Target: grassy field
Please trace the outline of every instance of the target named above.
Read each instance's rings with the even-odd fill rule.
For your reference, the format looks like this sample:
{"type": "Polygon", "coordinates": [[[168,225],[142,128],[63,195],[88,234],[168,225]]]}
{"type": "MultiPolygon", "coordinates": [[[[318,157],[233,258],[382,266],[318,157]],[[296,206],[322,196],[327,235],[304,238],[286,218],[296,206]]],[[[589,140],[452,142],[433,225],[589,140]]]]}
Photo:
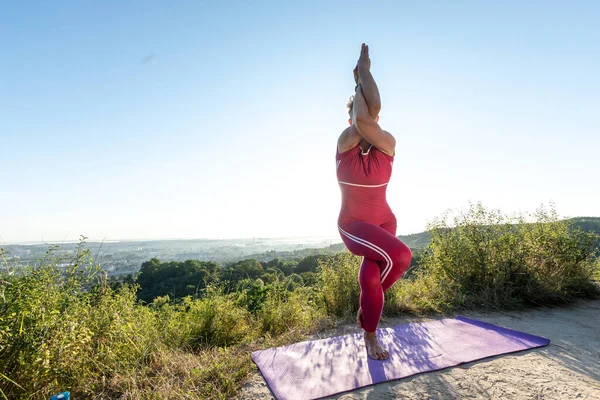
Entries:
{"type": "MultiPolygon", "coordinates": [[[[254,368],[250,358],[250,351],[299,341],[314,332],[334,327],[336,323],[353,319],[358,307],[359,291],[357,276],[361,260],[348,252],[321,258],[315,282],[309,285],[293,277],[271,275],[268,281],[259,278],[242,282],[234,291],[224,291],[225,283],[212,285],[197,298],[172,299],[164,295],[147,304],[138,301],[136,285],[110,284],[82,247],[74,255],[74,267],[66,273],[58,269],[50,251],[43,266],[17,275],[7,265],[0,278],[0,399],[41,399],[68,389],[75,398],[180,399],[225,399],[233,396],[254,368]]],[[[527,221],[476,205],[464,213],[443,216],[429,226],[430,244],[418,255],[419,263],[386,294],[384,313],[388,315],[437,313],[460,309],[512,309],[545,304],[566,303],[578,298],[598,295],[598,289],[591,279],[598,278],[597,235],[576,229],[567,221],[559,221],[553,211],[539,210],[527,221]]]]}

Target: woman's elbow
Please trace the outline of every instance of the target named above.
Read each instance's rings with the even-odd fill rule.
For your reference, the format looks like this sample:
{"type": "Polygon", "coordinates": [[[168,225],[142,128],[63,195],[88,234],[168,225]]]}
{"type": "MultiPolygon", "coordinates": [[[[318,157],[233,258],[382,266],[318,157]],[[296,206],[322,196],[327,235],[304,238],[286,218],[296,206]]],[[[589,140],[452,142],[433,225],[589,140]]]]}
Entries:
{"type": "Polygon", "coordinates": [[[364,124],[368,122],[370,118],[371,120],[373,119],[369,114],[365,113],[358,113],[355,115],[354,122],[357,124],[364,124]]]}
{"type": "Polygon", "coordinates": [[[378,116],[381,109],[381,104],[376,104],[372,106],[367,107],[369,108],[369,113],[372,118],[376,118],[378,116]]]}

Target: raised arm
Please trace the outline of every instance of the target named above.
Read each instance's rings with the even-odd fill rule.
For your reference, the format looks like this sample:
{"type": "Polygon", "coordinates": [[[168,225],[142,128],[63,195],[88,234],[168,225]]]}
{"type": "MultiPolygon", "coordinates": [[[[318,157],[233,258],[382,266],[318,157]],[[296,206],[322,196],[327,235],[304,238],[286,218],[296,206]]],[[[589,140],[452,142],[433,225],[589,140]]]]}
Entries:
{"type": "Polygon", "coordinates": [[[370,71],[370,66],[369,49],[367,45],[363,43],[361,47],[361,52],[360,57],[354,72],[356,84],[360,84],[362,87],[363,94],[371,117],[375,118],[378,116],[381,109],[381,101],[379,91],[374,79],[370,71]]]}
{"type": "Polygon", "coordinates": [[[368,142],[389,155],[395,155],[395,139],[390,133],[381,129],[376,119],[370,115],[363,93],[362,84],[360,84],[354,96],[353,113],[353,123],[362,138],[366,139],[368,142]]]}

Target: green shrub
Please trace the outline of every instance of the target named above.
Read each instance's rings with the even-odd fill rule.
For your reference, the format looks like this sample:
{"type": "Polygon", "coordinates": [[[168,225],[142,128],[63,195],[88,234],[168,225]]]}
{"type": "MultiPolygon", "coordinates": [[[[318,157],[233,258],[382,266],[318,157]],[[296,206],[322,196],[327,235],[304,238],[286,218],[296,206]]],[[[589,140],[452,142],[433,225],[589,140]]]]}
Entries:
{"type": "Polygon", "coordinates": [[[259,324],[263,333],[267,333],[274,336],[279,335],[294,329],[308,332],[317,324],[320,319],[325,317],[325,313],[320,306],[317,294],[313,288],[307,287],[299,287],[290,293],[285,286],[281,286],[269,291],[263,306],[257,316],[259,324]]]}
{"type": "Polygon", "coordinates": [[[595,262],[595,268],[594,273],[592,277],[592,280],[594,280],[598,282],[600,282],[600,257],[598,257],[595,262]]]}
{"type": "Polygon", "coordinates": [[[39,269],[29,271],[18,278],[9,280],[3,292],[3,301],[0,305],[0,318],[2,334],[0,338],[0,357],[3,361],[2,370],[5,375],[20,385],[22,389],[13,384],[2,384],[4,395],[17,398],[27,392],[29,397],[36,398],[44,397],[68,387],[83,393],[93,393],[105,377],[112,375],[115,370],[137,368],[147,355],[156,349],[157,332],[152,312],[146,308],[135,306],[136,298],[134,289],[123,287],[116,293],[107,285],[102,283],[87,291],[83,290],[84,281],[70,276],[65,279],[55,266],[45,266],[39,269]]]}
{"type": "Polygon", "coordinates": [[[258,312],[263,306],[269,291],[273,287],[279,282],[279,278],[269,275],[270,278],[273,278],[271,284],[267,284],[261,279],[245,279],[239,282],[236,291],[233,295],[235,299],[235,304],[246,309],[251,312],[254,313],[258,312]]]}
{"type": "Polygon", "coordinates": [[[435,275],[425,273],[421,270],[417,270],[411,277],[407,279],[403,278],[399,280],[386,292],[384,306],[384,316],[398,315],[404,313],[422,315],[433,313],[443,313],[460,306],[460,301],[458,297],[454,295],[457,290],[450,285],[454,284],[451,281],[438,279],[435,275]]]}
{"type": "Polygon", "coordinates": [[[515,307],[525,303],[542,304],[559,301],[569,301],[574,297],[594,294],[594,287],[589,283],[593,272],[593,261],[596,251],[594,244],[596,238],[594,234],[576,229],[567,220],[559,220],[552,208],[549,212],[541,207],[533,216],[535,222],[528,222],[521,216],[509,218],[495,210],[487,210],[480,204],[470,206],[469,210],[454,217],[452,227],[447,223],[448,213],[429,226],[432,240],[431,245],[421,261],[424,274],[444,283],[443,287],[453,292],[440,298],[453,298],[452,304],[467,307],[481,306],[488,307],[515,307]]]}
{"type": "Polygon", "coordinates": [[[236,304],[233,296],[227,296],[221,290],[211,287],[204,298],[193,300],[189,297],[184,298],[179,304],[171,306],[163,306],[161,317],[164,324],[164,335],[168,338],[168,342],[171,346],[186,347],[193,349],[205,349],[215,347],[224,347],[241,343],[253,334],[250,319],[251,314],[248,310],[236,304]]]}
{"type": "Polygon", "coordinates": [[[358,276],[362,259],[348,252],[344,252],[324,259],[319,262],[319,266],[320,278],[319,285],[324,306],[327,313],[334,316],[346,318],[356,313],[359,307],[360,293],[360,287],[358,281],[358,276]]]}

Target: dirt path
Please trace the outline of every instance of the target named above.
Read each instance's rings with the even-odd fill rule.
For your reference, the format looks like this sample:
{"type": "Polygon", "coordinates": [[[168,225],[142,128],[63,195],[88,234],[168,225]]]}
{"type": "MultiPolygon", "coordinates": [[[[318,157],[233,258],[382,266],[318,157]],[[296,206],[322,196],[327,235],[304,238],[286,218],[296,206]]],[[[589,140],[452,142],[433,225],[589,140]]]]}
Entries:
{"type": "MultiPolygon", "coordinates": [[[[600,399],[600,300],[579,302],[575,305],[562,308],[547,308],[507,313],[464,313],[467,316],[509,328],[549,338],[552,342],[546,347],[466,364],[441,371],[428,373],[380,384],[352,392],[327,398],[345,400],[366,399],[370,400],[397,399],[532,399],[539,400],[600,399]]],[[[238,398],[243,400],[274,399],[261,375],[257,372],[240,392],[238,398]]],[[[343,325],[335,331],[319,334],[317,338],[357,332],[358,328],[351,325],[343,325]]],[[[393,318],[382,321],[381,328],[418,320],[393,318]]]]}

